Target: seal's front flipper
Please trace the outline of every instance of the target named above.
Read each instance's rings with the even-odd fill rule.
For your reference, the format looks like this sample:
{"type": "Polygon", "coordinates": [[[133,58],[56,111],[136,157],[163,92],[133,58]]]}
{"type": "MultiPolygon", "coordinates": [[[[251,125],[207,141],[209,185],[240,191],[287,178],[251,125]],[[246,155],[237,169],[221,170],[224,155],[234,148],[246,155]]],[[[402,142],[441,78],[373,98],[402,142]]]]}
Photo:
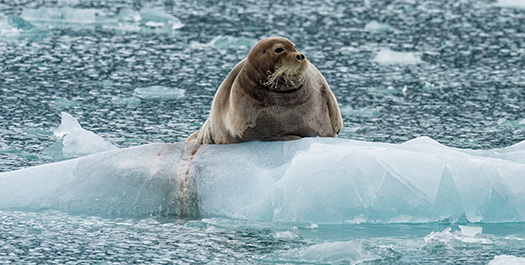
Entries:
{"type": "Polygon", "coordinates": [[[199,133],[200,130],[197,130],[197,131],[190,135],[186,140],[186,142],[191,143],[197,143],[197,137],[199,133]]]}

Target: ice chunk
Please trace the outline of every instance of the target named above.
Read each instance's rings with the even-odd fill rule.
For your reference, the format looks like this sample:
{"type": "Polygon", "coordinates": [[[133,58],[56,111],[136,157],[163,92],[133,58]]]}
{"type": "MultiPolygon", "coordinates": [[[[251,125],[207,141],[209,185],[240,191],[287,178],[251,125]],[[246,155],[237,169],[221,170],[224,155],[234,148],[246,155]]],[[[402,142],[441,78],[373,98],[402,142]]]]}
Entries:
{"type": "Polygon", "coordinates": [[[492,241],[480,235],[481,229],[473,227],[466,228],[463,225],[464,233],[463,230],[451,232],[451,227],[446,228],[441,232],[433,232],[426,236],[424,240],[427,244],[434,245],[443,245],[448,248],[470,248],[476,245],[491,244],[492,241]]]}
{"type": "Polygon", "coordinates": [[[171,15],[166,13],[159,9],[153,8],[149,8],[145,7],[140,12],[141,20],[146,26],[153,27],[165,27],[172,30],[178,29],[184,26],[184,24],[180,22],[180,20],[176,18],[171,15]]]}
{"type": "Polygon", "coordinates": [[[140,105],[141,101],[139,98],[133,97],[128,97],[124,98],[118,97],[113,97],[112,100],[113,103],[118,105],[122,105],[135,106],[140,105]]]}
{"type": "Polygon", "coordinates": [[[499,0],[496,5],[502,7],[514,8],[518,8],[525,9],[525,0],[499,0]]]}
{"type": "Polygon", "coordinates": [[[367,31],[376,33],[380,32],[384,32],[393,31],[394,29],[393,27],[387,24],[376,22],[378,21],[372,21],[368,23],[364,27],[367,31]]]}
{"type": "Polygon", "coordinates": [[[134,94],[136,97],[144,99],[175,99],[179,98],[184,97],[185,91],[184,89],[175,88],[171,88],[160,86],[150,86],[152,87],[147,87],[139,88],[135,89],[134,94]]]}
{"type": "Polygon", "coordinates": [[[483,227],[475,227],[460,225],[457,226],[460,228],[462,234],[466,236],[473,237],[477,235],[477,234],[481,234],[483,229],[481,228],[483,227]]]}
{"type": "Polygon", "coordinates": [[[250,48],[255,45],[257,41],[253,39],[241,37],[223,36],[217,36],[211,41],[211,45],[215,47],[223,49],[239,47],[243,47],[250,48]]]}
{"type": "Polygon", "coordinates": [[[358,240],[354,240],[352,241],[348,241],[328,242],[320,243],[299,249],[292,249],[266,255],[261,258],[263,260],[270,263],[286,263],[292,260],[308,264],[360,264],[380,259],[381,257],[366,249],[362,241],[358,240]]]}
{"type": "MultiPolygon", "coordinates": [[[[309,138],[285,142],[252,142],[228,145],[204,145],[192,156],[193,145],[187,143],[146,145],[133,148],[114,150],[53,164],[0,174],[0,208],[29,208],[36,209],[51,208],[68,211],[97,213],[130,214],[197,212],[204,217],[225,217],[273,222],[277,221],[292,222],[338,223],[359,222],[380,223],[405,222],[410,223],[437,222],[442,220],[468,222],[525,222],[525,162],[513,159],[524,154],[523,144],[497,150],[497,154],[490,150],[465,150],[447,147],[427,137],[423,137],[401,144],[374,143],[335,138],[309,138]],[[504,159],[509,152],[513,154],[512,159],[504,159]]],[[[453,234],[461,242],[471,240],[463,234],[453,234]]]]}
{"type": "Polygon", "coordinates": [[[286,240],[291,240],[295,239],[300,238],[300,230],[296,227],[294,227],[286,231],[280,231],[272,233],[272,236],[277,239],[286,240]]]}
{"type": "Polygon", "coordinates": [[[21,17],[30,22],[37,23],[48,23],[59,24],[63,23],[80,24],[94,24],[98,16],[102,16],[103,15],[100,10],[92,9],[78,9],[67,7],[61,8],[51,8],[29,9],[24,9],[22,12],[21,17]]]}
{"type": "Polygon", "coordinates": [[[0,17],[0,37],[6,37],[10,38],[12,37],[16,37],[20,35],[20,30],[12,25],[9,21],[7,17],[1,16],[0,17]]]}
{"type": "Polygon", "coordinates": [[[490,265],[525,265],[525,257],[518,257],[510,255],[498,255],[493,258],[495,259],[491,261],[487,264],[490,265]]]}
{"type": "Polygon", "coordinates": [[[68,7],[50,8],[24,9],[20,17],[36,25],[54,28],[55,27],[89,28],[100,27],[113,30],[132,31],[160,33],[170,33],[184,26],[180,20],[158,9],[145,7],[139,11],[126,8],[121,9],[118,13],[114,14],[106,13],[98,9],[94,9],[84,8],[86,9],[68,7]]]}
{"type": "Polygon", "coordinates": [[[185,91],[184,89],[175,88],[171,88],[160,86],[150,86],[152,87],[147,87],[139,88],[135,89],[134,94],[136,97],[144,99],[174,99],[184,97],[185,91]]]}
{"type": "Polygon", "coordinates": [[[387,48],[382,48],[376,55],[373,59],[374,62],[377,62],[381,64],[417,64],[422,62],[420,58],[416,53],[412,52],[399,52],[393,51],[387,48]]]}
{"type": "Polygon", "coordinates": [[[60,109],[64,109],[73,107],[81,105],[79,104],[81,103],[77,102],[64,98],[59,98],[54,101],[54,106],[60,109]]]}
{"type": "Polygon", "coordinates": [[[14,40],[19,39],[23,39],[36,40],[49,34],[49,32],[44,30],[39,29],[19,16],[10,16],[8,17],[0,15],[0,39],[14,40]]]}
{"type": "Polygon", "coordinates": [[[62,112],[62,120],[60,126],[54,130],[54,135],[58,138],[56,143],[46,149],[45,153],[57,160],[68,159],[110,150],[116,149],[116,147],[106,140],[103,139],[92,132],[83,129],[75,118],[66,112],[62,112]]]}

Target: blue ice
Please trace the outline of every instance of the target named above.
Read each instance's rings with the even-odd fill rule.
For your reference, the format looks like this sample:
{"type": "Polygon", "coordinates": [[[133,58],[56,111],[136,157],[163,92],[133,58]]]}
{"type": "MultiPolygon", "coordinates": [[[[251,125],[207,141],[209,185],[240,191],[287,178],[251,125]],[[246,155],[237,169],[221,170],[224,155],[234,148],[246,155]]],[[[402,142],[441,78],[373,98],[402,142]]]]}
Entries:
{"type": "Polygon", "coordinates": [[[266,221],[333,223],[420,223],[442,221],[454,222],[466,219],[471,222],[525,222],[525,141],[503,149],[483,150],[458,149],[445,146],[427,137],[421,137],[401,144],[376,143],[334,138],[309,138],[286,142],[252,142],[228,145],[202,145],[192,157],[195,146],[187,143],[151,144],[123,149],[113,149],[69,160],[4,173],[0,173],[0,209],[55,209],[73,213],[84,213],[116,216],[185,215],[216,216],[266,221]]]}

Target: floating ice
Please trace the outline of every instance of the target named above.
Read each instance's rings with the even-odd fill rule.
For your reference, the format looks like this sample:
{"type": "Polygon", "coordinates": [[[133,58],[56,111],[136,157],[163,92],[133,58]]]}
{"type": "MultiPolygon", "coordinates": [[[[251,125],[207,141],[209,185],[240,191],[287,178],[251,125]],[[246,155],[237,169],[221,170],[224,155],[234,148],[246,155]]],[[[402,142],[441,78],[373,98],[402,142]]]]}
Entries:
{"type": "Polygon", "coordinates": [[[144,8],[139,11],[125,8],[121,9],[117,14],[109,14],[97,9],[83,9],[68,7],[62,7],[58,8],[23,9],[21,16],[24,19],[39,26],[54,27],[71,27],[90,28],[98,26],[108,29],[127,31],[135,31],[159,33],[169,33],[184,26],[180,20],[170,15],[159,9],[151,8],[144,8]]]}
{"type": "Polygon", "coordinates": [[[311,264],[359,264],[380,259],[380,257],[365,248],[362,241],[358,240],[354,240],[352,241],[326,242],[313,245],[299,249],[286,250],[264,256],[261,259],[267,262],[274,263],[286,263],[291,260],[302,263],[311,264]]]}
{"type": "Polygon", "coordinates": [[[7,17],[0,15],[0,39],[21,39],[19,38],[35,39],[46,36],[49,32],[42,30],[38,29],[30,23],[26,21],[20,17],[16,16],[11,16],[7,17]]]}
{"type": "Polygon", "coordinates": [[[257,40],[242,37],[222,36],[216,36],[211,42],[212,45],[218,48],[225,49],[229,48],[242,47],[250,48],[256,44],[257,40]]]}
{"type": "Polygon", "coordinates": [[[54,106],[60,109],[64,109],[73,107],[81,105],[79,104],[81,103],[77,102],[64,98],[59,98],[54,101],[54,106]]]}
{"type": "Polygon", "coordinates": [[[69,158],[73,158],[101,152],[116,149],[112,144],[93,133],[82,128],[76,119],[66,112],[62,112],[62,119],[61,124],[54,132],[55,136],[58,138],[56,143],[46,149],[45,153],[56,160],[60,160],[69,158]]]}
{"type": "Polygon", "coordinates": [[[172,30],[178,29],[184,26],[178,19],[166,13],[159,9],[151,8],[143,8],[140,12],[141,20],[146,26],[151,27],[165,27],[172,30]]]}
{"type": "Polygon", "coordinates": [[[481,228],[483,227],[475,227],[462,225],[458,225],[458,226],[460,229],[462,234],[466,236],[473,237],[477,235],[477,234],[481,234],[483,229],[481,228]]]}
{"type": "Polygon", "coordinates": [[[142,101],[138,98],[134,97],[120,98],[122,97],[115,97],[111,99],[114,104],[121,105],[136,106],[140,104],[141,102],[142,101]]]}
{"type": "MultiPolygon", "coordinates": [[[[373,143],[331,138],[311,138],[286,142],[252,142],[229,145],[203,145],[192,158],[193,145],[185,143],[167,144],[154,144],[105,152],[67,161],[0,174],[0,208],[28,208],[33,209],[52,208],[66,211],[123,215],[194,213],[198,211],[201,216],[219,216],[266,221],[332,223],[364,222],[379,223],[418,223],[445,220],[453,222],[466,218],[471,222],[525,222],[525,142],[506,148],[494,150],[465,150],[446,147],[424,136],[402,144],[373,143]]],[[[74,148],[70,145],[72,152],[83,149],[80,144],[74,148]]],[[[64,127],[79,128],[72,124],[64,127]]]]}
{"type": "Polygon", "coordinates": [[[67,7],[61,8],[50,8],[28,9],[24,9],[21,14],[22,18],[33,23],[42,24],[42,23],[59,25],[60,24],[93,24],[97,22],[97,17],[103,17],[105,14],[102,13],[102,11],[95,9],[78,9],[67,7]]]}
{"type": "Polygon", "coordinates": [[[495,259],[491,261],[487,264],[490,265],[525,265],[525,257],[518,257],[510,255],[498,255],[493,258],[495,259]]]}
{"type": "Polygon", "coordinates": [[[367,31],[376,33],[383,32],[393,31],[394,29],[393,27],[387,24],[376,22],[378,21],[372,21],[368,23],[364,27],[367,31]]]}
{"type": "Polygon", "coordinates": [[[184,89],[175,88],[171,88],[160,86],[153,86],[149,87],[139,88],[135,89],[134,94],[135,96],[144,99],[175,99],[179,98],[184,97],[185,91],[184,89]]]}
{"type": "Polygon", "coordinates": [[[19,36],[20,32],[19,30],[10,23],[7,17],[1,16],[0,17],[0,37],[15,37],[19,36]]]}
{"type": "Polygon", "coordinates": [[[420,58],[416,53],[412,52],[399,52],[393,51],[387,48],[382,48],[373,59],[374,62],[377,62],[383,64],[415,64],[420,63],[422,62],[420,58]]]}
{"type": "Polygon", "coordinates": [[[525,0],[499,0],[496,5],[502,7],[514,8],[518,8],[525,9],[525,0]]]}
{"type": "Polygon", "coordinates": [[[444,245],[449,248],[453,248],[474,247],[475,245],[492,244],[492,241],[482,236],[476,236],[481,234],[479,233],[472,235],[474,229],[469,230],[469,228],[462,228],[461,232],[457,231],[451,233],[451,226],[440,232],[433,232],[426,236],[424,240],[427,244],[434,245],[444,245]],[[466,235],[463,229],[466,229],[466,235]]]}

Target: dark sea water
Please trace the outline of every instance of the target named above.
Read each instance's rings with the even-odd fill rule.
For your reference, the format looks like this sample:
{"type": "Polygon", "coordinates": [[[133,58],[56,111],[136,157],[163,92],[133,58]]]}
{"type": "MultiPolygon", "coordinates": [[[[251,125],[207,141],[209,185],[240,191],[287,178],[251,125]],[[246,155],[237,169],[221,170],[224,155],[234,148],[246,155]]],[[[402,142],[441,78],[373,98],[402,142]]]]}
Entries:
{"type": "MultiPolygon", "coordinates": [[[[82,126],[122,148],[156,142],[180,142],[200,127],[207,117],[215,91],[233,66],[247,55],[252,45],[268,36],[288,37],[325,76],[338,100],[344,120],[342,138],[378,142],[399,143],[421,136],[428,136],[448,146],[473,149],[503,148],[525,140],[525,1],[415,1],[260,1],[104,1],[90,0],[28,1],[0,1],[0,173],[54,161],[45,150],[55,142],[53,131],[60,123],[60,112],[65,111],[77,118],[82,126]]],[[[182,220],[157,218],[134,220],[69,215],[61,212],[0,212],[0,263],[39,264],[51,263],[68,264],[168,264],[177,263],[254,264],[291,263],[314,264],[352,264],[367,260],[372,264],[486,264],[497,256],[525,257],[525,227],[521,224],[483,225],[483,233],[473,237],[463,234],[456,224],[319,226],[312,224],[275,224],[223,219],[182,220]]]]}

